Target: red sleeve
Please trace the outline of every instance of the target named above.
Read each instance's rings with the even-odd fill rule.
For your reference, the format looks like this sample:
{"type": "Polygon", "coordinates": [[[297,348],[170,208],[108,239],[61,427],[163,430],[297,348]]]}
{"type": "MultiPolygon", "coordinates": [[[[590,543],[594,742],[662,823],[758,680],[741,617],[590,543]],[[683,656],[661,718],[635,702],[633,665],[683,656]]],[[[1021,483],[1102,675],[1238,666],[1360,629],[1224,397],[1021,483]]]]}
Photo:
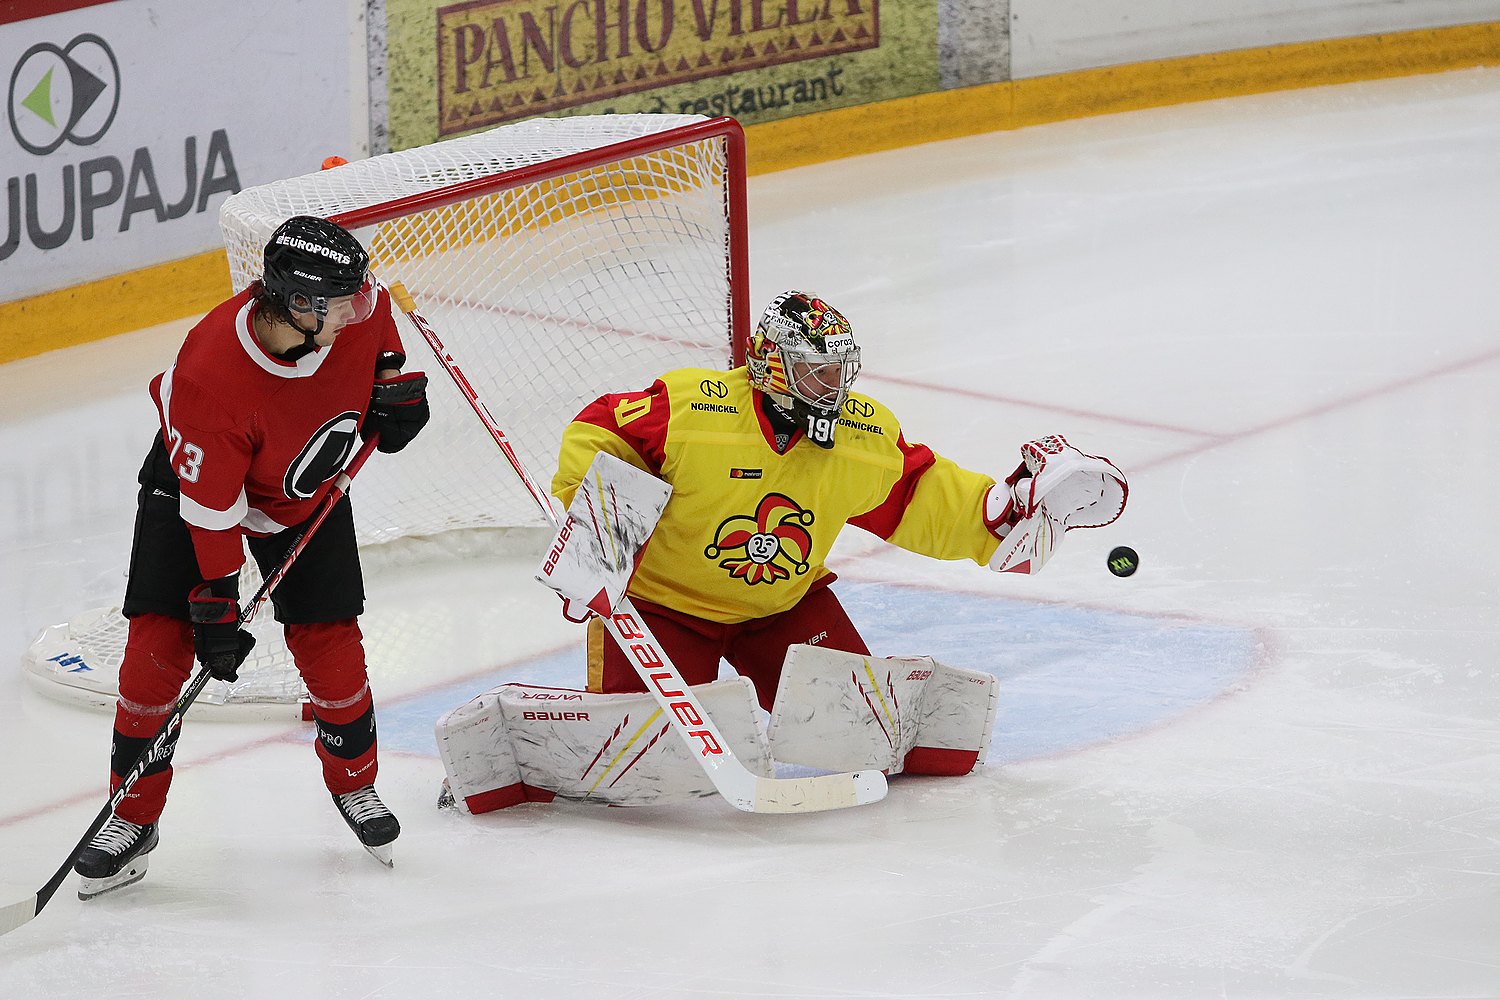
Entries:
{"type": "Polygon", "coordinates": [[[254,447],[247,430],[223,409],[221,396],[183,375],[169,380],[166,374],[153,381],[151,388],[159,407],[165,443],[180,490],[179,510],[190,531],[203,579],[216,579],[237,571],[243,562],[242,533],[239,525],[246,511],[244,486],[254,447]]]}
{"type": "Polygon", "coordinates": [[[377,309],[384,318],[382,336],[381,354],[397,354],[404,358],[406,354],[394,316],[394,307],[388,290],[382,287],[380,293],[381,303],[377,303],[377,309]],[[380,309],[383,302],[384,309],[380,309]]]}
{"type": "Polygon", "coordinates": [[[664,459],[664,448],[670,409],[669,398],[664,383],[660,379],[645,391],[603,395],[588,405],[575,417],[575,422],[589,424],[609,432],[631,447],[650,472],[659,475],[664,459]]]}
{"type": "Polygon", "coordinates": [[[935,463],[935,454],[925,445],[905,442],[904,435],[898,435],[897,445],[903,456],[903,471],[883,502],[871,510],[851,518],[848,523],[864,529],[884,539],[889,539],[900,523],[912,501],[913,496],[922,476],[935,463]]]}
{"type": "Polygon", "coordinates": [[[188,524],[200,572],[205,581],[218,579],[238,572],[244,560],[243,533],[241,529],[214,531],[188,524]]]}

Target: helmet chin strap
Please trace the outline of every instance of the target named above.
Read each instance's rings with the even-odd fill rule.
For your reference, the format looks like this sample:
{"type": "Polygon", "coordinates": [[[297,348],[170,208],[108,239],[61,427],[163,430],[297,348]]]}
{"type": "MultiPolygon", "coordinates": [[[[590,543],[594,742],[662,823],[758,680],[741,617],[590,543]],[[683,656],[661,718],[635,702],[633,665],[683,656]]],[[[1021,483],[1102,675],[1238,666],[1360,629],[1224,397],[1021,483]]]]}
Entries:
{"type": "MultiPolygon", "coordinates": [[[[303,342],[280,353],[277,357],[289,362],[294,362],[318,349],[315,339],[322,331],[324,327],[324,315],[313,309],[312,314],[316,317],[316,327],[310,332],[304,329],[293,319],[290,324],[293,328],[303,335],[303,342]]],[[[292,312],[288,310],[288,317],[292,312]]]]}

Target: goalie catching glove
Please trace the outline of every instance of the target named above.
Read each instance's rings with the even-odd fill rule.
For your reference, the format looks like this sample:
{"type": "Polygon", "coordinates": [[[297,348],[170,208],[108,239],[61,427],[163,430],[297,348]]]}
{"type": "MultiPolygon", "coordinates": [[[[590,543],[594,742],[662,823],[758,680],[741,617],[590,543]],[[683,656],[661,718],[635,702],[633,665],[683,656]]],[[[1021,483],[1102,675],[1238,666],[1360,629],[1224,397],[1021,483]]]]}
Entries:
{"type": "Polygon", "coordinates": [[[990,488],[983,514],[987,526],[1002,541],[988,565],[997,572],[1037,573],[1056,548],[1066,531],[1076,528],[1101,527],[1114,522],[1124,510],[1129,488],[1124,475],[1110,460],[1081,453],[1058,434],[1025,443],[1021,448],[1022,464],[1005,482],[990,488]]]}
{"type": "Polygon", "coordinates": [[[379,434],[378,450],[386,454],[400,452],[421,430],[430,419],[430,409],[426,396],[427,378],[423,372],[410,372],[375,380],[363,430],[364,438],[379,434]]]}
{"type": "Polygon", "coordinates": [[[206,583],[194,588],[189,595],[189,616],[193,630],[195,654],[209,674],[220,681],[231,682],[237,680],[237,672],[255,645],[255,638],[239,624],[240,609],[236,597],[214,592],[214,584],[206,583]]]}

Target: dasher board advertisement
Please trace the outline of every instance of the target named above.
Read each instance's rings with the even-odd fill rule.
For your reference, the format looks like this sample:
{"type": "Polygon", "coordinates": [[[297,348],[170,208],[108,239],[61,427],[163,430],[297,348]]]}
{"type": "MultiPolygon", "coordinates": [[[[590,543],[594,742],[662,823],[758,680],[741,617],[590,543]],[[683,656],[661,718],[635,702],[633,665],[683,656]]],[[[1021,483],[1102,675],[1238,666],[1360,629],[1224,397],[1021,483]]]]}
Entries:
{"type": "Polygon", "coordinates": [[[533,116],[634,112],[730,115],[746,125],[935,90],[939,85],[939,16],[940,0],[469,0],[384,0],[389,57],[389,116],[392,148],[404,148],[533,116]]]}
{"type": "Polygon", "coordinates": [[[223,0],[165,3],[143,0],[54,0],[0,9],[0,84],[5,86],[5,126],[0,128],[0,300],[9,301],[221,247],[216,214],[225,197],[239,189],[289,175],[313,172],[329,154],[360,155],[365,136],[356,132],[351,80],[365,71],[352,55],[349,5],[328,0],[260,0],[253,5],[223,0]]]}

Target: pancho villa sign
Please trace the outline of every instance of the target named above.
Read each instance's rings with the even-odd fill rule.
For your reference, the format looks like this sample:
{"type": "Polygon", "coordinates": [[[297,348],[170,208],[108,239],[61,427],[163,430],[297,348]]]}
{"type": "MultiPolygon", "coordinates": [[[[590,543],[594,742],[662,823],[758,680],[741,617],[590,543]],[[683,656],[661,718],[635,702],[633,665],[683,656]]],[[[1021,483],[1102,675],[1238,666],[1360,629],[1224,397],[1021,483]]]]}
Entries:
{"type": "Polygon", "coordinates": [[[705,78],[879,47],[879,0],[474,0],[437,9],[438,100],[439,134],[447,135],[637,92],[705,78]]]}

